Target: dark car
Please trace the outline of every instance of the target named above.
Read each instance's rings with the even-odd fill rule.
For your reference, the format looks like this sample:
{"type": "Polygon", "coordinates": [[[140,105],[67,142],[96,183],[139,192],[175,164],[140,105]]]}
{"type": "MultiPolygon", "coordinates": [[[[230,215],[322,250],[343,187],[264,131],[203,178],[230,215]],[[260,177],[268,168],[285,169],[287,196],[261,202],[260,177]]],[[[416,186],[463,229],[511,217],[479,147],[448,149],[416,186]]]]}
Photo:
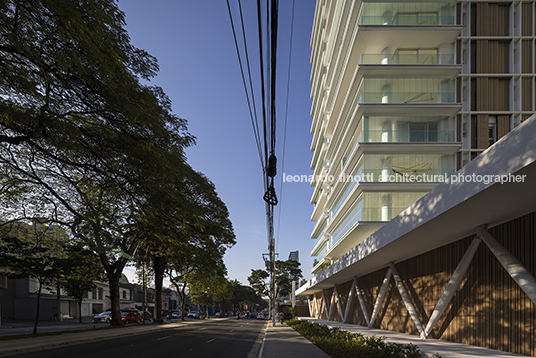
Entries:
{"type": "Polygon", "coordinates": [[[142,322],[142,318],[140,313],[136,310],[122,310],[121,313],[121,317],[123,324],[136,323],[140,323],[142,322]]]}
{"type": "Polygon", "coordinates": [[[249,314],[249,318],[251,319],[255,319],[257,318],[257,314],[254,312],[250,312],[249,314]]]}

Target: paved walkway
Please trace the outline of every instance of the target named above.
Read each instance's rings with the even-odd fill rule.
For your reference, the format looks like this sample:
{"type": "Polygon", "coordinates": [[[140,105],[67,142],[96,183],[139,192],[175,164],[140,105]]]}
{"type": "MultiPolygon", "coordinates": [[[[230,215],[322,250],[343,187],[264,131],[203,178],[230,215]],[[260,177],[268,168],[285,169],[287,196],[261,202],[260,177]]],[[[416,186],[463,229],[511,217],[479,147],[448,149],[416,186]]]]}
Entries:
{"type": "Polygon", "coordinates": [[[277,324],[273,327],[271,322],[268,322],[265,335],[258,358],[295,358],[299,357],[316,358],[329,358],[329,356],[308,340],[286,324],[277,324]]]}
{"type": "Polygon", "coordinates": [[[350,324],[343,324],[339,322],[323,320],[312,318],[299,317],[302,319],[332,327],[338,327],[349,332],[358,333],[368,336],[381,336],[386,337],[386,341],[396,343],[407,344],[411,343],[419,347],[421,351],[431,356],[437,353],[447,358],[476,358],[480,357],[495,358],[518,358],[527,356],[510,353],[457,343],[442,340],[432,339],[423,340],[416,336],[407,334],[377,329],[370,329],[366,327],[350,324]]]}

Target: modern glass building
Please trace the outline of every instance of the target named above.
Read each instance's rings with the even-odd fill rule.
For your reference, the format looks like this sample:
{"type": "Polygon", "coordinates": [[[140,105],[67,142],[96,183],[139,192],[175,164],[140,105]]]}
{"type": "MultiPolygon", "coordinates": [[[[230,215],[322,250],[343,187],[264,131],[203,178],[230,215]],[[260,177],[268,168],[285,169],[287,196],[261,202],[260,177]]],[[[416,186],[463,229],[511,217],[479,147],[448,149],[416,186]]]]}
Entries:
{"type": "MultiPolygon", "coordinates": [[[[501,303],[501,312],[525,312],[532,325],[536,320],[536,309],[528,303],[536,298],[503,299],[505,293],[519,295],[519,288],[498,273],[501,269],[481,246],[477,255],[480,259],[470,264],[473,276],[463,272],[465,282],[477,282],[462,294],[448,317],[441,316],[444,331],[435,331],[420,322],[428,320],[443,289],[475,234],[473,228],[495,226],[492,232],[505,245],[516,242],[514,255],[536,256],[534,241],[534,206],[518,210],[503,201],[494,201],[495,192],[511,190],[500,184],[491,191],[478,184],[453,185],[452,177],[462,172],[507,174],[511,164],[518,163],[520,172],[534,170],[535,149],[533,145],[516,149],[519,130],[494,150],[496,142],[527,120],[535,112],[536,1],[405,1],[317,0],[311,39],[311,118],[313,186],[311,221],[317,222],[311,234],[314,278],[298,290],[298,294],[309,295],[311,316],[428,336],[534,355],[536,347],[530,344],[518,349],[496,340],[491,328],[499,332],[505,321],[511,326],[519,324],[513,317],[498,319],[493,313],[501,303]],[[480,320],[472,310],[477,306],[487,310],[480,320]],[[459,331],[476,325],[467,337],[459,331]],[[444,207],[452,199],[459,207],[444,207]],[[377,317],[380,308],[388,320],[377,317]],[[397,285],[389,283],[392,273],[397,285]],[[399,276],[394,265],[403,269],[399,276]],[[494,301],[491,297],[500,297],[500,304],[494,301]],[[410,314],[415,325],[407,323],[410,314]]],[[[517,191],[515,184],[510,194],[524,201],[522,192],[535,199],[536,190],[517,191]]],[[[528,271],[535,275],[536,267],[524,258],[517,258],[524,263],[529,262],[528,271]]],[[[534,130],[534,117],[525,130],[534,130]]]]}
{"type": "Polygon", "coordinates": [[[447,178],[534,112],[534,40],[533,1],[501,1],[497,2],[473,1],[374,1],[318,0],[311,39],[312,158],[311,167],[314,171],[312,203],[314,207],[311,219],[316,225],[311,235],[314,242],[311,254],[315,258],[312,274],[318,273],[447,178]]]}

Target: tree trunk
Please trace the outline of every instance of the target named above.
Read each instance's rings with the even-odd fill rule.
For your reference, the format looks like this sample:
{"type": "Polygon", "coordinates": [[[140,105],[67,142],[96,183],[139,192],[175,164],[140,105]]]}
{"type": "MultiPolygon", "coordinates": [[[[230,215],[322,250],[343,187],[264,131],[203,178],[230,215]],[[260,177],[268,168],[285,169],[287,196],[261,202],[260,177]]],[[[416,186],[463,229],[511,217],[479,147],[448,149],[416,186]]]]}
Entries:
{"type": "Polygon", "coordinates": [[[79,299],[78,302],[79,318],[79,323],[82,323],[82,311],[81,309],[82,299],[79,299]]]}
{"type": "Polygon", "coordinates": [[[153,262],[155,278],[155,322],[163,323],[162,312],[162,291],[164,274],[166,265],[165,258],[158,256],[153,256],[153,262]]]}
{"type": "Polygon", "coordinates": [[[40,310],[40,302],[42,287],[41,280],[39,279],[38,278],[39,286],[37,298],[36,316],[35,318],[34,325],[33,334],[37,334],[37,329],[39,316],[40,310]]]}
{"type": "Polygon", "coordinates": [[[107,271],[107,273],[109,284],[111,305],[112,315],[111,326],[121,326],[122,324],[120,306],[119,281],[121,273],[117,274],[116,272],[111,272],[107,271]]]}

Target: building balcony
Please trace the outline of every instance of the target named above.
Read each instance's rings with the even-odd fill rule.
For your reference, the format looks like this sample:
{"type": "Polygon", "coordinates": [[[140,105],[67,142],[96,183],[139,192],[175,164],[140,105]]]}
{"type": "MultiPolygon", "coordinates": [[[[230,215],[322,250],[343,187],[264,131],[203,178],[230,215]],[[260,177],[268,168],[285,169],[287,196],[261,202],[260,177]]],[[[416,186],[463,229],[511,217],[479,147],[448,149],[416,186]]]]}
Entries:
{"type": "Polygon", "coordinates": [[[364,54],[361,57],[355,79],[358,83],[365,77],[373,78],[386,77],[394,78],[399,77],[432,78],[452,78],[458,75],[461,71],[462,65],[455,64],[454,55],[439,55],[435,54],[427,55],[402,55],[398,54],[390,55],[364,54]]]}
{"type": "Polygon", "coordinates": [[[387,93],[383,92],[364,92],[360,94],[358,102],[360,104],[388,104],[392,103],[397,104],[422,104],[445,103],[455,103],[455,93],[450,91],[446,92],[438,92],[423,90],[424,91],[391,92],[387,93]]]}
{"type": "Polygon", "coordinates": [[[453,25],[455,24],[455,16],[441,16],[431,13],[428,14],[418,13],[409,14],[397,13],[391,16],[361,16],[358,21],[359,26],[366,25],[397,26],[430,26],[453,25]]]}
{"type": "MultiPolygon", "coordinates": [[[[320,255],[320,250],[325,246],[329,239],[329,235],[324,235],[323,233],[321,237],[320,235],[315,241],[315,244],[311,252],[311,256],[316,256],[320,255]]],[[[324,250],[324,254],[325,252],[327,250],[324,250]]]]}
{"type": "Polygon", "coordinates": [[[453,54],[444,55],[432,54],[415,54],[415,55],[395,53],[394,55],[374,54],[363,54],[359,62],[360,65],[424,65],[428,66],[439,65],[455,65],[455,58],[453,54]]]}
{"type": "Polygon", "coordinates": [[[424,130],[374,130],[362,131],[358,137],[357,142],[392,143],[452,143],[456,141],[455,132],[454,130],[430,130],[426,129],[424,130]]]}

